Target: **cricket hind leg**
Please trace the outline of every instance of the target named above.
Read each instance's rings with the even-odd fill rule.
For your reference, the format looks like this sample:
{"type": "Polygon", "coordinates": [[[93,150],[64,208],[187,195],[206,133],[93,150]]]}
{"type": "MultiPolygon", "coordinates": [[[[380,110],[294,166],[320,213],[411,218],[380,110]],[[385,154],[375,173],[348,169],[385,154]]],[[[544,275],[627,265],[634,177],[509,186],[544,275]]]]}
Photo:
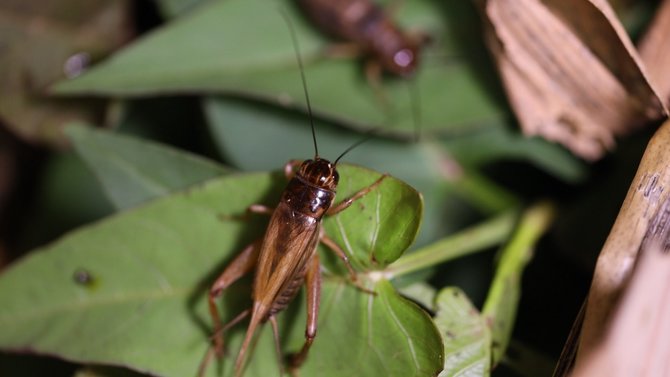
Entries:
{"type": "MultiPolygon", "coordinates": [[[[234,326],[250,314],[250,309],[243,310],[238,316],[221,327],[221,329],[216,332],[211,336],[210,340],[213,341],[219,336],[219,333],[223,334],[230,328],[234,326]]],[[[200,377],[204,376],[208,366],[214,356],[220,357],[222,355],[217,355],[217,350],[215,346],[210,345],[210,346],[198,369],[198,373],[197,376],[200,377]]],[[[223,353],[223,351],[220,352],[223,353]]]]}
{"type": "Polygon", "coordinates": [[[318,314],[320,303],[321,284],[320,263],[318,254],[315,254],[307,271],[305,277],[307,309],[307,320],[305,334],[305,343],[298,353],[291,355],[289,362],[289,369],[294,376],[296,370],[303,364],[306,358],[317,332],[318,314]]]}
{"type": "MultiPolygon", "coordinates": [[[[208,303],[210,315],[214,324],[214,330],[211,339],[213,346],[209,348],[207,353],[200,366],[198,376],[203,376],[207,366],[211,358],[215,355],[219,358],[223,356],[225,350],[223,335],[226,330],[238,323],[250,314],[250,309],[245,310],[232,320],[225,324],[222,323],[216,301],[228,287],[243,276],[252,271],[256,265],[259,255],[262,240],[258,240],[243,249],[230,263],[212,285],[208,297],[208,303]]],[[[249,205],[244,215],[240,218],[246,219],[252,214],[258,214],[271,215],[275,209],[259,204],[249,205]]]]}
{"type": "Polygon", "coordinates": [[[278,324],[275,315],[269,317],[269,321],[271,324],[272,329],[277,359],[279,368],[280,368],[280,372],[279,377],[283,377],[284,373],[283,360],[280,342],[279,332],[278,328],[278,324]]]}
{"type": "MultiPolygon", "coordinates": [[[[257,262],[260,249],[260,240],[249,245],[238,254],[211,286],[208,297],[208,302],[210,315],[214,324],[214,330],[212,338],[215,354],[220,358],[224,352],[223,334],[224,326],[220,318],[220,314],[216,304],[216,301],[229,286],[246,274],[253,270],[257,262]]],[[[240,317],[236,317],[232,322],[238,322],[247,315],[240,317]]],[[[230,326],[230,323],[225,326],[230,326]]]]}

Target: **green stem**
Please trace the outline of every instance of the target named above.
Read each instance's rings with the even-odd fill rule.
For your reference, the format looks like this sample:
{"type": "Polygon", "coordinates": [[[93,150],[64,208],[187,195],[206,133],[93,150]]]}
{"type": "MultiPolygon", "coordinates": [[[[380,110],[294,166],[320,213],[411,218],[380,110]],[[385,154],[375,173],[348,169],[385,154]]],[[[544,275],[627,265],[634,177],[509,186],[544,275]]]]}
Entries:
{"type": "Polygon", "coordinates": [[[493,357],[494,365],[499,361],[507,347],[513,326],[518,302],[520,295],[520,284],[522,271],[532,256],[534,246],[553,221],[555,210],[554,206],[548,202],[541,202],[531,207],[524,212],[518,225],[511,239],[504,247],[501,252],[501,258],[497,268],[481,314],[490,319],[492,325],[493,357]]]}
{"type": "Polygon", "coordinates": [[[466,229],[456,234],[452,235],[400,258],[382,273],[388,280],[404,275],[479,251],[503,242],[508,238],[513,229],[517,219],[517,211],[508,211],[486,222],[466,229]]]}

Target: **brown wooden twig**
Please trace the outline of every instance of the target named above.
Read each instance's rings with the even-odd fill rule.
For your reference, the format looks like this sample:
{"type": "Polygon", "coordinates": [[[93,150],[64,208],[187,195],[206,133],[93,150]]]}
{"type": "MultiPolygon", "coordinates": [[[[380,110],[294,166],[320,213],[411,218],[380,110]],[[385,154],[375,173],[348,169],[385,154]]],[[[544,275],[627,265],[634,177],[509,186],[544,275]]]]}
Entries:
{"type": "MultiPolygon", "coordinates": [[[[660,273],[654,268],[669,259],[666,254],[662,260],[660,250],[667,252],[669,247],[668,234],[670,230],[670,146],[670,120],[662,125],[649,143],[620,211],[598,259],[584,314],[576,355],[576,368],[580,376],[612,375],[616,374],[593,374],[592,363],[596,363],[594,356],[607,350],[609,360],[628,365],[652,365],[656,356],[670,360],[663,349],[659,351],[651,340],[658,340],[662,338],[660,331],[665,331],[664,326],[633,333],[639,335],[638,339],[631,338],[631,328],[639,328],[642,316],[670,307],[659,301],[655,307],[653,302],[668,284],[667,274],[659,281],[660,273]],[[625,336],[630,347],[620,349],[621,336],[625,336]],[[659,263],[644,262],[645,257],[659,263]],[[653,257],[646,254],[659,254],[653,257]]],[[[565,368],[561,368],[561,372],[554,375],[566,375],[565,368]]],[[[561,360],[562,365],[570,365],[569,361],[561,360]]],[[[623,375],[643,375],[635,373],[623,375]]]]}

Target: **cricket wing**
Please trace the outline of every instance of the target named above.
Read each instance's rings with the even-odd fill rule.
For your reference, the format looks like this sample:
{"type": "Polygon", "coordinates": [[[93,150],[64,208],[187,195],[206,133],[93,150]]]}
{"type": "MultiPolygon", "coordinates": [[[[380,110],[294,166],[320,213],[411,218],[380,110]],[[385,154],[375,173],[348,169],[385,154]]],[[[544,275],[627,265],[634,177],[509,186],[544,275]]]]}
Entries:
{"type": "Polygon", "coordinates": [[[307,265],[316,251],[320,229],[320,220],[313,218],[292,210],[284,203],[280,203],[273,214],[269,224],[261,247],[253,289],[254,308],[266,317],[270,314],[270,310],[274,307],[280,306],[280,310],[294,297],[303,281],[307,265]]]}
{"type": "Polygon", "coordinates": [[[297,293],[304,280],[307,266],[314,256],[319,238],[320,226],[320,221],[292,210],[283,201],[274,211],[261,246],[253,288],[253,303],[250,322],[235,364],[235,376],[242,376],[246,352],[257,327],[275,313],[284,308],[297,293]]]}

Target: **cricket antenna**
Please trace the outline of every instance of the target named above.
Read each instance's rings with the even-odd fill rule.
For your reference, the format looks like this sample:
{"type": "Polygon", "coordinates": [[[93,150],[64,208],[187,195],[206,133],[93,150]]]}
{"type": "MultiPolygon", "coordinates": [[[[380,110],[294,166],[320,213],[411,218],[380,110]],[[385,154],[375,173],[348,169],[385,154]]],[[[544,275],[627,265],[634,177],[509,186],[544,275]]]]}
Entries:
{"type": "Polygon", "coordinates": [[[367,136],[369,137],[364,138],[353,144],[349,147],[339,156],[337,158],[334,162],[335,167],[336,166],[339,160],[345,155],[353,149],[364,142],[368,140],[371,136],[367,136]]]}
{"type": "Polygon", "coordinates": [[[354,143],[338,156],[334,162],[334,165],[337,165],[338,161],[345,155],[358,146],[374,137],[377,132],[380,129],[376,128],[374,128],[366,132],[367,134],[366,136],[354,143]]]}
{"type": "Polygon", "coordinates": [[[304,72],[304,68],[301,56],[300,51],[298,40],[292,23],[288,14],[285,9],[281,8],[279,10],[283,17],[288,27],[291,37],[297,61],[299,66],[303,88],[307,106],[308,114],[310,122],[315,153],[315,159],[318,158],[318,150],[316,138],[315,133],[315,129],[309,96],[304,72]]]}

